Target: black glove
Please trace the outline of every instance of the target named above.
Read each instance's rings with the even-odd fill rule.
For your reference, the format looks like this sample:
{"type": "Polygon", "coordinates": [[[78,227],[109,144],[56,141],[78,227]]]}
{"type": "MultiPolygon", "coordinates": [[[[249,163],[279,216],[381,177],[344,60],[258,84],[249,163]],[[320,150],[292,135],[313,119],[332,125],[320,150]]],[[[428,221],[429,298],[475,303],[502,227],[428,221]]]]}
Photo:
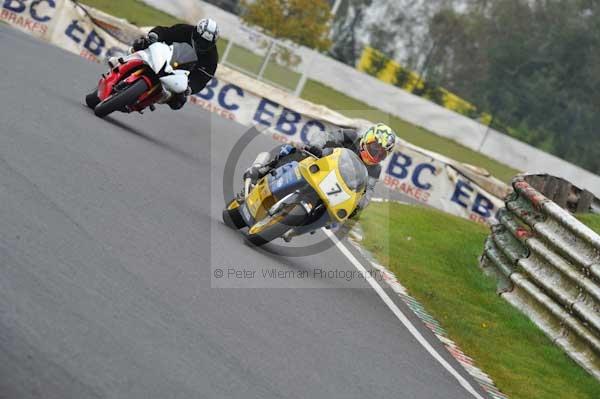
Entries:
{"type": "Polygon", "coordinates": [[[147,48],[152,44],[158,41],[158,36],[155,32],[151,32],[146,36],[144,36],[137,39],[133,42],[132,47],[133,51],[138,51],[143,50],[147,48]]]}
{"type": "Polygon", "coordinates": [[[253,167],[248,168],[243,175],[243,179],[244,181],[249,178],[250,179],[252,184],[254,184],[258,181],[261,176],[260,168],[255,166],[251,166],[253,167]]]}
{"type": "Polygon", "coordinates": [[[303,146],[303,150],[310,153],[310,154],[314,155],[318,158],[320,158],[322,156],[323,150],[321,147],[313,145],[308,145],[304,147],[303,146]]]}

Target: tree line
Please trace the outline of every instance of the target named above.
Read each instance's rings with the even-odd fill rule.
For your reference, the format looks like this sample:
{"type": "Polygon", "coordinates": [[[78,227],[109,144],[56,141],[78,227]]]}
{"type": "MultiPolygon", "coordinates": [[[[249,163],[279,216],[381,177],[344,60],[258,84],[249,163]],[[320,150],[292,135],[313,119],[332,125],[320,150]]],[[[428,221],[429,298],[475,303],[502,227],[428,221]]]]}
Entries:
{"type": "Polygon", "coordinates": [[[534,146],[552,153],[596,173],[600,173],[600,136],[597,132],[600,122],[599,106],[600,102],[600,2],[593,0],[480,0],[471,2],[462,13],[450,8],[440,9],[430,19],[428,29],[430,41],[427,67],[424,72],[428,80],[449,89],[493,115],[492,126],[534,146]]]}
{"type": "Polygon", "coordinates": [[[492,127],[596,173],[600,173],[600,134],[596,133],[600,120],[600,0],[343,0],[335,18],[328,13],[333,1],[321,0],[255,0],[242,2],[239,11],[246,21],[263,27],[267,32],[328,53],[347,64],[356,65],[365,46],[372,47],[423,77],[432,93],[436,87],[443,87],[475,105],[480,113],[490,114],[492,127]]]}

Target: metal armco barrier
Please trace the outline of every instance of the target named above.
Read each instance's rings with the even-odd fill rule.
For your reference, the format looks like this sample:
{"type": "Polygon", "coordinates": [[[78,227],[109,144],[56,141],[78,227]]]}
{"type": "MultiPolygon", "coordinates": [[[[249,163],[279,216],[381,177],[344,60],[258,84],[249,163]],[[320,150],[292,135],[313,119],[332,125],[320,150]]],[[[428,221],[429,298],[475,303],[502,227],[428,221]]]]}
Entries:
{"type": "MultiPolygon", "coordinates": [[[[570,356],[596,378],[600,380],[600,236],[577,220],[567,211],[532,187],[533,182],[539,186],[540,181],[549,182],[553,179],[543,179],[539,176],[517,176],[513,181],[514,192],[505,199],[506,208],[499,211],[497,224],[491,226],[492,232],[486,241],[481,263],[484,270],[497,278],[499,294],[524,313],[570,356]]],[[[584,192],[583,197],[577,194],[575,202],[590,211],[597,199],[591,198],[584,192]]],[[[566,207],[570,184],[568,189],[552,188],[551,192],[562,199],[566,207]]],[[[559,187],[554,179],[553,187],[559,187]]]]}
{"type": "Polygon", "coordinates": [[[566,180],[561,178],[545,174],[529,175],[524,176],[525,181],[546,197],[556,203],[560,206],[574,213],[586,213],[584,212],[600,213],[600,200],[593,195],[590,191],[576,187],[566,180]]]}

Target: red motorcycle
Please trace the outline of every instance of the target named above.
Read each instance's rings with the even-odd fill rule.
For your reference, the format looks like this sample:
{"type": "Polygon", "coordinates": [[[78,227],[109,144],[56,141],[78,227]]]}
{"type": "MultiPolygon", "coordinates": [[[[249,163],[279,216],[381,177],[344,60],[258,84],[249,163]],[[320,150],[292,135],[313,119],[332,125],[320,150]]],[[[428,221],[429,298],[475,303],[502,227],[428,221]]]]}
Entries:
{"type": "Polygon", "coordinates": [[[94,110],[95,116],[104,117],[115,111],[119,111],[128,113],[136,111],[141,113],[148,106],[153,112],[155,103],[166,101],[171,95],[185,92],[188,86],[188,71],[173,69],[171,62],[173,55],[173,47],[162,43],[158,42],[151,45],[146,49],[139,51],[125,58],[120,58],[119,63],[107,74],[103,74],[96,89],[85,97],[87,106],[94,110]]]}

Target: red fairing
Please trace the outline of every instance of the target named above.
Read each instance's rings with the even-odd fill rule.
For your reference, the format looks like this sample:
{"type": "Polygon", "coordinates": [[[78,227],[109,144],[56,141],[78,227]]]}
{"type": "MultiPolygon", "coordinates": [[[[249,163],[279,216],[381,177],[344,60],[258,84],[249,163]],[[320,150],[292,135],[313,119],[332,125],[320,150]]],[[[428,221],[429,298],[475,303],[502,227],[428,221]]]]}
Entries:
{"type": "MultiPolygon", "coordinates": [[[[112,92],[112,87],[132,70],[140,67],[144,65],[144,61],[140,59],[133,59],[119,65],[110,71],[108,75],[100,79],[98,86],[98,96],[100,100],[106,99],[112,92]]],[[[150,79],[144,76],[140,76],[146,80],[150,88],[152,85],[150,79]]],[[[132,78],[133,81],[140,77],[129,76],[127,79],[132,78]]]]}
{"type": "Polygon", "coordinates": [[[145,80],[148,86],[148,87],[152,87],[153,85],[152,79],[142,74],[137,76],[131,75],[125,78],[123,81],[130,85],[132,84],[140,78],[145,80]]]}
{"type": "Polygon", "coordinates": [[[140,96],[138,100],[139,101],[136,105],[129,107],[134,111],[139,111],[144,109],[150,105],[155,103],[161,99],[162,95],[162,90],[153,90],[155,91],[150,90],[140,96]]]}

